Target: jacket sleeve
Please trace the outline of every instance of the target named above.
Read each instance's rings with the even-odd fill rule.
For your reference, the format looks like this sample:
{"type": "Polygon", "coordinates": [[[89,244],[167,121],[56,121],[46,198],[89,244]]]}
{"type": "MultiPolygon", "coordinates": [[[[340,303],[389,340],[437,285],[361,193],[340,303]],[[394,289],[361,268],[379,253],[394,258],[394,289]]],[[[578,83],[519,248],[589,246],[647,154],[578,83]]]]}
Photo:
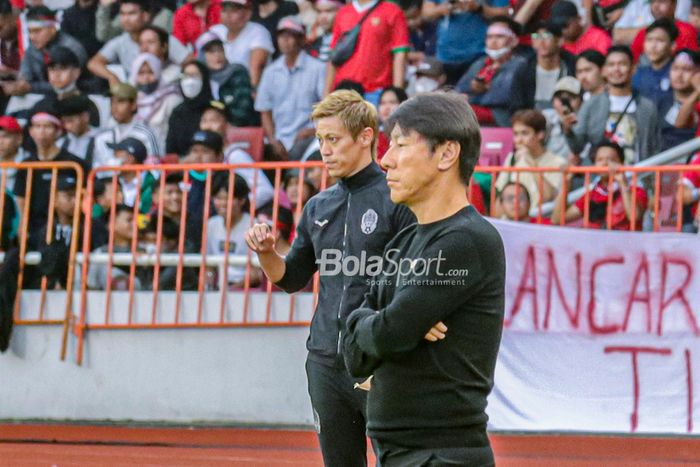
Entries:
{"type": "Polygon", "coordinates": [[[354,331],[358,321],[371,316],[377,313],[377,286],[373,285],[371,289],[365,296],[365,300],[361,306],[351,314],[346,322],[342,323],[343,328],[343,356],[346,367],[351,375],[355,377],[369,377],[381,363],[381,359],[373,356],[364,351],[359,345],[357,339],[358,333],[354,331]],[[353,332],[349,332],[351,328],[353,332]]]}
{"type": "Polygon", "coordinates": [[[452,232],[444,235],[426,249],[422,257],[427,261],[436,258],[443,258],[419,277],[392,278],[398,281],[398,286],[390,303],[384,308],[363,308],[356,310],[349,316],[346,341],[372,358],[385,359],[412,350],[422,342],[426,333],[438,322],[443,321],[470,299],[482,288],[484,275],[477,247],[465,236],[457,232],[452,232]],[[401,282],[415,279],[416,283],[401,287],[401,282]]]}
{"type": "Polygon", "coordinates": [[[285,259],[285,274],[275,285],[280,288],[289,293],[293,293],[305,287],[317,269],[315,252],[311,237],[309,230],[309,218],[314,202],[309,202],[304,208],[303,214],[296,231],[296,235],[290,250],[285,259]]]}
{"type": "Polygon", "coordinates": [[[579,111],[577,122],[570,132],[564,135],[572,152],[578,154],[583,150],[587,142],[587,133],[588,121],[591,115],[592,107],[591,103],[596,101],[596,99],[591,99],[583,104],[579,111]]]}
{"type": "Polygon", "coordinates": [[[249,75],[245,67],[241,66],[237,66],[235,71],[232,75],[227,86],[230,90],[230,95],[233,99],[231,103],[226,103],[228,112],[232,122],[235,126],[254,126],[256,122],[256,116],[254,108],[254,103],[252,95],[253,91],[249,75]]]}

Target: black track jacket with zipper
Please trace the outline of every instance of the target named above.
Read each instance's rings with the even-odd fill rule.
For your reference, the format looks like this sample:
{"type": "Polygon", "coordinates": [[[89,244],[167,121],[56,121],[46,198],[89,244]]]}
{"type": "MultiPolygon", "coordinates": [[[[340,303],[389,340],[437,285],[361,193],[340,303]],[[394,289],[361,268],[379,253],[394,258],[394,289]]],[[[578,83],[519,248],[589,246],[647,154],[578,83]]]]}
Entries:
{"type": "Polygon", "coordinates": [[[285,259],[286,269],[284,276],[275,285],[290,293],[303,289],[318,269],[321,273],[318,302],[312,321],[307,346],[310,359],[329,366],[344,367],[340,347],[342,326],[348,315],[362,304],[365,294],[369,291],[376,261],[370,257],[381,257],[386,245],[399,231],[415,222],[415,218],[409,209],[391,202],[385,175],[376,163],[372,163],[353,176],[338,181],[335,185],[311,198],[304,208],[291,249],[285,259]]]}

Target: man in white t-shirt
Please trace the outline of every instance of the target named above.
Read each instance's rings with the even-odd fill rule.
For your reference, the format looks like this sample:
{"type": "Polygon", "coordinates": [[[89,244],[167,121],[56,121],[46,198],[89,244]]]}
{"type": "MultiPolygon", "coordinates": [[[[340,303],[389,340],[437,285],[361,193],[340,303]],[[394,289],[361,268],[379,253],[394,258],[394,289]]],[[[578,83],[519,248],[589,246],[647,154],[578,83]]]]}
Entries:
{"type": "Polygon", "coordinates": [[[212,27],[210,31],[220,37],[223,43],[227,60],[231,63],[239,63],[246,66],[250,74],[251,82],[254,87],[259,84],[263,69],[268,61],[268,57],[275,51],[270,34],[264,26],[250,21],[252,13],[252,4],[250,0],[224,0],[222,4],[221,17],[221,24],[212,27]]]}
{"type": "MultiPolygon", "coordinates": [[[[149,11],[149,3],[144,0],[122,0],[119,7],[120,23],[123,33],[107,42],[99,52],[89,61],[87,67],[90,72],[104,79],[108,80],[111,86],[127,79],[130,72],[131,65],[140,53],[139,38],[141,32],[151,20],[151,15],[149,11]],[[124,76],[120,77],[106,67],[110,64],[121,65],[124,76]]],[[[169,60],[174,63],[179,64],[189,57],[189,50],[173,36],[169,36],[168,44],[169,60]]]]}

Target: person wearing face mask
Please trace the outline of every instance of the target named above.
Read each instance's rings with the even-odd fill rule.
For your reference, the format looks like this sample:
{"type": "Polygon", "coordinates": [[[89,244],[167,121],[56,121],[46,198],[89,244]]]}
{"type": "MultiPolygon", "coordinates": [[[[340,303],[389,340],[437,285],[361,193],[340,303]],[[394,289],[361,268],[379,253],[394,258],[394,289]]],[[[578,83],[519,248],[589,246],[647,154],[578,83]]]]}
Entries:
{"type": "Polygon", "coordinates": [[[164,84],[161,79],[162,69],[162,61],[154,55],[149,53],[141,53],[136,59],[132,65],[130,81],[138,90],[137,101],[137,111],[136,120],[149,126],[155,131],[158,138],[164,142],[168,131],[169,118],[173,111],[182,101],[175,85],[164,84]]]}
{"type": "Polygon", "coordinates": [[[486,56],[479,59],[472,64],[456,85],[457,90],[468,95],[470,103],[481,125],[509,126],[512,113],[526,107],[515,85],[515,78],[522,73],[527,62],[524,58],[513,53],[518,43],[519,26],[510,17],[496,17],[492,21],[487,31],[486,40],[486,56]]]}
{"type": "Polygon", "coordinates": [[[192,135],[198,131],[201,117],[213,99],[210,82],[209,71],[203,63],[191,59],[182,65],[182,74],[180,80],[180,89],[184,99],[173,111],[170,117],[165,147],[167,153],[183,156],[188,152],[192,135]]]}
{"type": "Polygon", "coordinates": [[[236,126],[256,126],[260,125],[260,119],[254,108],[253,91],[250,76],[246,67],[238,63],[229,63],[224,50],[224,43],[213,33],[207,32],[201,36],[197,43],[199,54],[199,59],[207,66],[211,79],[212,93],[215,99],[224,103],[226,107],[227,117],[230,123],[236,126]]]}
{"type": "Polygon", "coordinates": [[[436,91],[446,83],[447,77],[445,73],[443,65],[440,61],[433,57],[426,56],[416,67],[415,78],[409,86],[408,91],[411,96],[418,94],[436,91]]]}

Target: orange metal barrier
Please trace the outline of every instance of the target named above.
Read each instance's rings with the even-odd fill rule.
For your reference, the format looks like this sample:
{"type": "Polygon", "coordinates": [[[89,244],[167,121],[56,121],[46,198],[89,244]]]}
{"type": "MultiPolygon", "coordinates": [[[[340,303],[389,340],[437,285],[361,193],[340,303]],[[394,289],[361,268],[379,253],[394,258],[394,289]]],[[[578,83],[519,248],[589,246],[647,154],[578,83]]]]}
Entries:
{"type": "MultiPolygon", "coordinates": [[[[286,163],[169,165],[147,166],[140,165],[97,169],[88,176],[86,200],[91,206],[95,201],[94,191],[96,179],[106,176],[107,190],[112,193],[109,209],[109,240],[101,253],[106,253],[106,282],[104,290],[97,294],[104,299],[104,311],[100,312],[90,305],[96,298],[89,290],[91,268],[104,266],[92,263],[96,260],[104,263],[105,257],[89,251],[89,242],[85,241],[80,259],[81,273],[80,315],[74,331],[78,338],[78,363],[82,360],[86,329],[273,326],[308,325],[310,318],[300,317],[295,311],[297,296],[284,296],[284,313],[273,314],[274,302],[273,285],[268,281],[252,284],[256,260],[247,246],[245,255],[233,258],[231,233],[234,207],[235,175],[247,171],[250,193],[248,210],[249,228],[256,221],[260,208],[256,194],[261,185],[262,170],[273,171],[273,196],[266,209],[273,234],[278,237],[280,206],[296,205],[292,216],[296,219],[301,215],[305,178],[309,171],[322,169],[323,163],[286,163]],[[134,219],[127,253],[122,243],[119,253],[115,248],[115,216],[121,174],[136,173],[136,194],[130,209],[134,219]],[[166,179],[171,174],[182,174],[180,209],[177,221],[179,230],[176,251],[168,253],[163,251],[164,204],[166,179]],[[219,209],[227,234],[223,242],[223,255],[213,255],[209,249],[209,223],[214,207],[211,193],[213,178],[222,172],[228,175],[225,214],[219,209]],[[139,219],[149,215],[157,225],[155,251],[148,253],[139,248],[139,219]],[[153,200],[147,212],[140,211],[142,189],[148,173],[159,173],[157,184],[158,198],[153,200]],[[296,200],[288,200],[282,186],[282,171],[295,168],[299,171],[296,200]],[[112,276],[116,266],[128,265],[127,297],[123,292],[113,290],[112,276]],[[142,289],[150,290],[150,300],[137,300],[138,269],[153,272],[148,284],[140,284],[142,289]],[[159,281],[165,268],[175,268],[175,288],[169,292],[161,290],[159,281]],[[246,268],[243,284],[229,286],[229,268],[234,264],[246,268]],[[265,316],[252,316],[250,302],[264,300],[265,316]],[[185,275],[191,279],[194,273],[197,277],[196,290],[184,291],[185,275]],[[220,275],[217,288],[209,279],[214,265],[220,275]],[[197,243],[193,240],[201,231],[201,238],[197,243]],[[113,305],[120,302],[126,309],[113,305]],[[172,309],[162,303],[166,299],[172,309]],[[196,251],[189,248],[193,241],[196,251]],[[210,312],[217,309],[216,317],[210,312]],[[192,208],[197,205],[202,212],[192,208]]],[[[87,219],[84,230],[85,240],[90,236],[93,219],[87,219]]],[[[318,292],[318,281],[315,277],[312,288],[314,298],[318,292]]],[[[321,187],[325,189],[326,173],[322,170],[321,187]]]]}
{"type": "MultiPolygon", "coordinates": [[[[66,345],[70,321],[72,314],[75,257],[79,240],[81,199],[84,176],[82,168],[75,163],[61,162],[28,162],[26,163],[0,163],[0,233],[0,238],[7,237],[7,232],[3,232],[6,216],[10,214],[11,207],[6,203],[11,202],[20,220],[16,238],[9,239],[2,254],[2,259],[5,264],[3,280],[16,280],[17,288],[14,304],[14,322],[18,325],[30,325],[63,324],[63,333],[61,359],[65,359],[66,345]],[[59,215],[55,212],[57,193],[58,176],[73,176],[76,188],[70,223],[70,236],[66,261],[65,298],[64,306],[60,313],[61,319],[51,318],[47,315],[60,315],[55,312],[47,313],[47,295],[49,279],[40,273],[36,265],[40,264],[41,256],[38,251],[30,250],[29,240],[32,235],[35,240],[43,243],[44,247],[61,240],[55,238],[59,215]],[[38,232],[30,232],[30,210],[34,201],[46,204],[47,212],[40,215],[46,215],[45,234],[42,239],[37,236],[38,232]],[[26,286],[40,290],[38,312],[31,316],[21,307],[22,291],[26,286]],[[10,170],[26,174],[24,197],[16,197],[9,188],[8,179],[10,170]],[[36,189],[48,181],[50,185],[48,200],[37,199],[36,189]]],[[[60,282],[53,285],[54,289],[63,287],[60,282]]],[[[55,302],[53,306],[59,308],[55,302]]]]}
{"type": "MultiPolygon", "coordinates": [[[[61,319],[49,319],[44,308],[57,305],[47,300],[48,282],[46,276],[41,278],[38,316],[31,318],[20,314],[20,293],[16,294],[16,324],[63,324],[64,331],[61,357],[65,356],[70,322],[77,337],[77,361],[82,362],[86,329],[111,329],[203,327],[210,328],[308,325],[311,315],[307,312],[315,307],[319,283],[317,274],[303,296],[273,293],[277,289],[263,277],[261,283],[256,283],[257,260],[246,247],[245,252],[237,255],[230,234],[233,227],[235,180],[233,173],[248,179],[251,192],[246,212],[250,226],[261,211],[257,194],[267,171],[272,181],[273,194],[264,211],[275,235],[280,234],[282,206],[295,221],[301,216],[305,177],[312,171],[320,171],[322,190],[326,185],[327,175],[321,163],[286,163],[131,166],[98,169],[88,175],[85,196],[77,189],[71,229],[65,304],[61,319]],[[122,174],[136,173],[135,191],[129,212],[132,217],[128,244],[117,244],[116,215],[122,174]],[[167,218],[178,225],[176,246],[167,252],[164,234],[166,177],[178,173],[182,175],[177,219],[167,218]],[[95,188],[97,178],[102,178],[110,195],[106,211],[108,242],[98,251],[91,251],[93,228],[99,220],[90,214],[96,201],[95,188]],[[217,208],[226,232],[220,255],[209,250],[209,222],[217,208]],[[215,206],[211,191],[214,175],[228,173],[225,205],[215,206]],[[140,245],[143,222],[150,217],[156,225],[154,251],[145,251],[140,245]],[[297,168],[296,200],[288,200],[283,188],[283,171],[297,168]],[[153,174],[150,189],[159,193],[145,209],[141,200],[149,173],[153,174]],[[104,270],[104,288],[90,289],[88,279],[95,268],[104,270]],[[72,305],[75,275],[79,278],[79,309],[74,311],[72,305]],[[233,284],[229,276],[234,266],[244,272],[242,282],[233,284]],[[160,282],[164,276],[173,277],[173,286],[165,289],[160,282]],[[200,201],[198,213],[194,208],[190,198],[200,201]],[[76,253],[82,229],[82,253],[76,253]],[[149,293],[135,293],[140,289],[149,293]]],[[[685,172],[700,173],[700,166],[679,166],[639,168],[621,167],[617,173],[625,172],[631,186],[644,184],[652,194],[648,209],[653,215],[653,230],[681,231],[684,193],[679,182],[685,172]]],[[[8,177],[6,169],[26,170],[28,183],[17,242],[19,269],[17,285],[25,283],[29,266],[37,263],[37,254],[28,249],[29,210],[33,183],[39,169],[51,175],[45,242],[49,244],[54,237],[54,214],[58,171],[74,170],[77,186],[83,186],[83,173],[77,165],[65,163],[30,163],[25,164],[0,164],[0,194],[6,191],[8,177]]],[[[491,181],[484,193],[492,216],[500,214],[495,181],[500,173],[512,173],[515,182],[526,172],[536,173],[538,190],[542,193],[545,174],[549,172],[581,174],[584,180],[582,227],[592,227],[589,205],[593,183],[600,174],[608,174],[607,190],[612,190],[615,172],[605,168],[579,167],[563,170],[542,168],[478,167],[476,173],[491,174],[491,181]]],[[[549,209],[545,201],[532,208],[536,215],[523,219],[535,223],[547,223],[549,209]]],[[[637,200],[632,196],[630,230],[636,230],[638,225],[637,200]]],[[[608,197],[605,215],[606,225],[611,225],[613,199],[608,197]]],[[[0,220],[8,208],[5,196],[0,196],[0,220]]],[[[565,225],[564,214],[568,204],[560,207],[560,225],[565,225]]],[[[4,227],[0,221],[0,239],[4,227]]]]}
{"type": "MultiPolygon", "coordinates": [[[[594,227],[591,221],[590,204],[591,194],[595,187],[595,183],[601,175],[607,175],[606,192],[614,192],[615,175],[624,174],[629,187],[637,186],[652,194],[649,198],[649,205],[647,209],[651,214],[653,221],[653,231],[657,232],[661,230],[681,232],[682,228],[684,204],[682,179],[684,173],[700,173],[700,165],[674,165],[672,166],[640,167],[621,167],[617,170],[597,167],[573,167],[563,170],[552,168],[477,167],[475,172],[488,174],[492,176],[488,197],[490,209],[488,214],[493,217],[500,217],[498,195],[495,182],[500,173],[515,174],[510,177],[516,184],[516,199],[520,188],[520,177],[525,173],[536,174],[538,192],[543,193],[544,175],[548,173],[561,173],[563,177],[563,184],[558,191],[569,192],[567,174],[579,175],[583,177],[582,195],[584,208],[580,225],[584,228],[594,227]]],[[[520,221],[529,221],[540,224],[548,224],[550,214],[543,209],[547,203],[541,201],[530,208],[537,213],[532,218],[514,219],[520,221]]],[[[629,231],[639,230],[637,226],[641,220],[637,212],[637,196],[631,196],[631,218],[629,218],[629,231]]],[[[605,226],[611,226],[613,211],[613,196],[608,196],[605,212],[605,226]]],[[[567,225],[565,218],[565,209],[573,203],[569,202],[560,206],[558,225],[567,225]]]]}

